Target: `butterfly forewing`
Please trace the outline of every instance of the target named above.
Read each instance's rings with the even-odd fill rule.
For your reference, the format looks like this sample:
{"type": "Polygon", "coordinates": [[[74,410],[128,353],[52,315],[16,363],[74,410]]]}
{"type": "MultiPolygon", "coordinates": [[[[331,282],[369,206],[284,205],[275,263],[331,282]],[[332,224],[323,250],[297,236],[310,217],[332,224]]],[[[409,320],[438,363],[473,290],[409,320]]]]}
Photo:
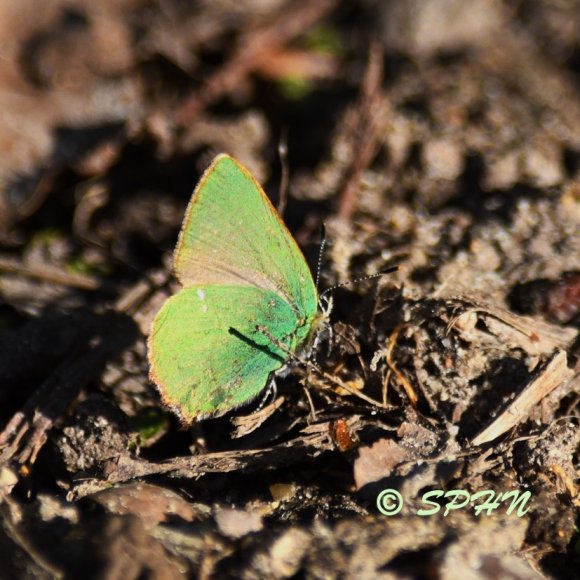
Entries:
{"type": "Polygon", "coordinates": [[[187,211],[174,257],[174,266],[177,277],[184,286],[221,284],[247,286],[253,286],[278,293],[294,308],[300,317],[313,318],[317,308],[317,295],[310,271],[302,253],[260,186],[249,171],[228,155],[219,155],[206,171],[195,191],[187,211]]]}

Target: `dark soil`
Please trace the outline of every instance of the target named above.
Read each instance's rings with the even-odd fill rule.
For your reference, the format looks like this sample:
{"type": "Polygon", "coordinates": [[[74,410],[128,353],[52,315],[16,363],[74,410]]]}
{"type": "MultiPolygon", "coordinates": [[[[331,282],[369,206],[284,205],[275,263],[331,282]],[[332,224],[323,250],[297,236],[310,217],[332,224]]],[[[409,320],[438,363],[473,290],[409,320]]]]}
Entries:
{"type": "Polygon", "coordinates": [[[26,0],[0,4],[0,334],[0,578],[172,578],[177,577],[312,578],[580,578],[580,4],[574,0],[364,0],[148,2],[144,0],[26,0]],[[162,403],[148,376],[146,338],[154,313],[178,286],[171,276],[171,255],[193,186],[215,153],[229,152],[255,173],[316,271],[323,223],[327,235],[319,289],[333,287],[332,331],[315,352],[322,375],[297,363],[278,383],[277,398],[253,402],[222,417],[184,426],[162,403]],[[438,498],[439,513],[421,518],[424,493],[459,490],[449,511],[452,494],[438,498]],[[405,504],[396,516],[381,514],[391,505],[380,491],[398,490],[405,504]],[[491,503],[510,491],[529,502],[510,511],[510,498],[491,503]],[[285,165],[289,170],[288,192],[282,185],[285,165]],[[374,277],[395,265],[397,272],[374,277]]]}

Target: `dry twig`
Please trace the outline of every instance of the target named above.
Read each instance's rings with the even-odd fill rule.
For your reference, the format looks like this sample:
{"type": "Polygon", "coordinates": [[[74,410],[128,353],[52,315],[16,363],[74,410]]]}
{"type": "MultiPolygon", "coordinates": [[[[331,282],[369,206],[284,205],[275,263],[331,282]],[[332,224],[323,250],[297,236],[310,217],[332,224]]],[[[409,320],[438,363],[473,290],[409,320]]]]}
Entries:
{"type": "Polygon", "coordinates": [[[175,119],[179,125],[190,125],[206,107],[231,91],[236,87],[250,74],[257,68],[266,54],[277,49],[302,33],[327,14],[335,5],[335,0],[313,0],[308,2],[290,3],[282,7],[278,17],[260,30],[250,30],[241,36],[230,60],[212,76],[208,79],[201,89],[185,101],[176,112],[175,119]]]}
{"type": "Polygon", "coordinates": [[[356,211],[356,201],[362,175],[372,161],[377,152],[379,144],[380,110],[381,85],[383,76],[382,47],[378,42],[374,42],[369,49],[368,63],[358,105],[354,113],[355,120],[352,125],[356,130],[356,138],[358,142],[345,185],[340,196],[339,205],[337,214],[340,219],[347,220],[356,211]]]}
{"type": "Polygon", "coordinates": [[[519,423],[527,418],[532,408],[557,387],[573,377],[574,373],[567,365],[567,357],[565,351],[558,351],[544,364],[534,374],[531,380],[513,402],[487,427],[474,438],[472,442],[474,446],[485,444],[497,438],[519,423]]]}

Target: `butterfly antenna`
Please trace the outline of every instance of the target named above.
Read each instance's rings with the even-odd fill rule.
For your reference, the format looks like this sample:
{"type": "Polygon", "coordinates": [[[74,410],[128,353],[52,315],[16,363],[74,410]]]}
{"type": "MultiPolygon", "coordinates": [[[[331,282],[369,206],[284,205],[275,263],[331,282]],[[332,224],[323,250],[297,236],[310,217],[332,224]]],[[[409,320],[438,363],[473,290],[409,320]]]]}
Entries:
{"type": "Polygon", "coordinates": [[[288,146],[287,143],[287,130],[284,128],[280,137],[278,148],[278,154],[281,166],[281,176],[279,190],[277,209],[279,214],[283,217],[287,203],[289,180],[288,146]]]}
{"type": "Polygon", "coordinates": [[[394,266],[382,271],[374,274],[361,277],[350,280],[333,286],[328,288],[323,292],[321,293],[320,298],[322,298],[328,293],[340,288],[354,284],[356,284],[366,280],[381,277],[385,275],[399,270],[399,266],[394,266]]]}
{"type": "Polygon", "coordinates": [[[315,287],[318,291],[321,271],[322,261],[327,239],[326,236],[326,229],[324,223],[321,226],[321,241],[317,263],[315,287]]]}

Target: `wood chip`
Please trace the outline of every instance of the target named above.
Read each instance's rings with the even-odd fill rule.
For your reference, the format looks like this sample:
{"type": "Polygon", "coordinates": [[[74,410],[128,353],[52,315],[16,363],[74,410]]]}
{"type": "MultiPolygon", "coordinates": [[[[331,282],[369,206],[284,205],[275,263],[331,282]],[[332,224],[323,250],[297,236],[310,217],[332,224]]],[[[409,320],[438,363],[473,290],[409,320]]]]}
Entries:
{"type": "Polygon", "coordinates": [[[537,370],[528,384],[516,399],[502,412],[500,416],[474,438],[472,442],[474,446],[485,444],[497,438],[519,423],[527,418],[532,408],[557,387],[572,378],[575,372],[567,366],[567,354],[563,351],[558,351],[544,364],[537,370]]]}

